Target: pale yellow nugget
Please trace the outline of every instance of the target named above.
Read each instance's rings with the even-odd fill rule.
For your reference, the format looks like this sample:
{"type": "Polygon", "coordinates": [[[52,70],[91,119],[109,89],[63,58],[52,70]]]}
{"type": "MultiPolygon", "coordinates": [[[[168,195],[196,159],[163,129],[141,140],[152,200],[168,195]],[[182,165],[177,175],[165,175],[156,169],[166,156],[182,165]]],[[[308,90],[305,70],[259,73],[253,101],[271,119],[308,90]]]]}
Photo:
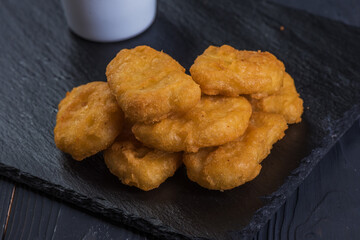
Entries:
{"type": "Polygon", "coordinates": [[[79,161],[85,158],[95,154],[109,147],[121,131],[123,123],[123,114],[117,103],[115,98],[111,93],[107,83],[105,82],[92,82],[75,88],[69,93],[67,93],[65,98],[59,103],[54,132],[54,138],[56,146],[61,150],[71,155],[74,159],[79,161]]]}
{"type": "Polygon", "coordinates": [[[251,51],[239,51],[228,45],[224,45],[220,47],[209,46],[202,55],[198,56],[190,70],[192,78],[199,84],[203,93],[210,95],[214,95],[237,96],[241,94],[247,94],[266,93],[270,94],[279,90],[282,85],[285,69],[284,64],[269,52],[251,51]]]}
{"type": "Polygon", "coordinates": [[[220,145],[233,140],[237,138],[243,134],[247,127],[252,111],[251,105],[245,98],[241,97],[232,98],[216,96],[204,96],[197,105],[185,114],[169,117],[157,123],[151,124],[147,124],[137,123],[133,126],[132,130],[138,140],[142,142],[147,146],[159,149],[160,150],[172,152],[184,151],[189,152],[196,152],[199,148],[220,145]]]}
{"type": "Polygon", "coordinates": [[[259,173],[261,169],[260,162],[269,155],[273,145],[276,142],[284,136],[284,132],[287,128],[286,122],[282,115],[269,113],[260,113],[253,113],[249,126],[245,134],[235,141],[230,142],[218,147],[206,148],[202,148],[196,153],[190,153],[184,154],[183,160],[187,170],[187,174],[190,180],[196,182],[203,187],[214,190],[226,190],[234,188],[254,179],[259,173]]]}
{"type": "Polygon", "coordinates": [[[278,113],[283,115],[289,124],[301,122],[301,116],[303,112],[303,101],[300,97],[295,87],[295,83],[291,76],[286,72],[283,82],[283,87],[276,93],[272,95],[259,99],[252,98],[251,101],[252,104],[257,111],[260,111],[272,113],[278,113]]]}
{"type": "Polygon", "coordinates": [[[176,61],[168,55],[146,46],[139,46],[133,49],[125,49],[120,51],[107,67],[106,72],[107,79],[112,92],[115,96],[126,117],[135,122],[144,122],[149,123],[158,121],[167,117],[175,113],[186,112],[200,100],[201,92],[199,85],[195,83],[189,75],[185,74],[185,69],[176,61]]]}
{"type": "Polygon", "coordinates": [[[104,153],[105,162],[111,173],[118,177],[124,185],[134,186],[143,190],[148,191],[156,188],[168,178],[174,175],[176,171],[182,163],[181,158],[181,153],[169,153],[145,147],[133,137],[130,137],[119,139],[108,149],[104,153]]]}

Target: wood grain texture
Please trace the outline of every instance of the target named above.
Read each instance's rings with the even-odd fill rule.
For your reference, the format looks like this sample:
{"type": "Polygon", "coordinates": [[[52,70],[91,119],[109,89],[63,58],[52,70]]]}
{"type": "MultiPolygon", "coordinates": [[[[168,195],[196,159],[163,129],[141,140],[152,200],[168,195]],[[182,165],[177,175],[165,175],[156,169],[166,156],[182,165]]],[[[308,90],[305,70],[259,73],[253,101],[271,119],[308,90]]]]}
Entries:
{"type": "Polygon", "coordinates": [[[10,182],[4,178],[0,176],[0,236],[1,240],[5,236],[8,225],[7,223],[10,206],[11,203],[12,193],[15,187],[15,184],[10,182]]]}
{"type": "Polygon", "coordinates": [[[337,239],[359,239],[360,235],[359,225],[360,221],[360,180],[360,121],[357,121],[346,134],[332,149],[301,185],[297,190],[275,214],[271,219],[257,235],[256,239],[298,239],[302,240],[319,239],[324,239],[328,240],[337,239]]]}
{"type": "MultiPolygon", "coordinates": [[[[351,128],[332,149],[292,195],[285,202],[256,236],[253,240],[294,239],[300,240],[319,239],[357,239],[360,235],[360,230],[357,226],[360,222],[360,193],[358,183],[360,179],[360,163],[359,159],[360,153],[360,121],[357,121],[351,128]]],[[[28,189],[27,187],[19,186],[17,192],[9,226],[12,238],[7,235],[6,239],[12,239],[19,236],[21,231],[28,233],[21,239],[127,239],[131,240],[146,239],[141,233],[117,224],[113,224],[97,216],[93,216],[80,210],[28,189]],[[16,214],[19,210],[22,214],[16,214]]],[[[6,190],[5,186],[14,186],[10,183],[2,179],[0,183],[0,190],[6,190]]],[[[0,197],[11,196],[10,187],[7,192],[2,191],[0,197]]]]}
{"type": "Polygon", "coordinates": [[[148,239],[139,233],[135,235],[128,229],[119,225],[115,226],[110,223],[80,211],[77,211],[71,207],[48,197],[28,189],[29,188],[19,185],[16,191],[10,216],[8,228],[4,240],[19,239],[23,240],[44,239],[58,240],[65,239],[75,239],[90,240],[95,239],[99,240],[116,239],[124,239],[144,240],[148,239]]]}
{"type": "Polygon", "coordinates": [[[0,162],[1,174],[100,214],[164,238],[216,238],[223,239],[252,236],[266,221],[302,181],[331,147],[359,116],[360,90],[359,72],[360,50],[357,46],[360,39],[360,30],[352,27],[259,1],[160,1],[158,17],[153,26],[141,36],[125,42],[114,44],[96,44],[80,39],[68,32],[58,2],[39,0],[35,2],[24,0],[20,3],[6,0],[0,3],[1,36],[0,77],[3,86],[0,90],[1,102],[0,123],[1,145],[0,162]],[[55,148],[52,132],[58,103],[66,91],[77,85],[90,81],[105,80],[104,73],[105,66],[119,49],[145,44],[169,53],[188,68],[196,57],[210,44],[220,45],[226,43],[230,44],[240,49],[267,50],[272,52],[286,63],[287,71],[291,73],[305,102],[306,109],[303,123],[290,128],[285,139],[275,146],[273,153],[265,162],[261,175],[254,181],[232,191],[221,193],[204,190],[187,180],[183,169],[160,188],[150,193],[144,193],[132,188],[125,187],[109,174],[99,155],[80,163],[75,162],[55,148]],[[285,26],[285,31],[278,30],[281,25],[285,26]]]}

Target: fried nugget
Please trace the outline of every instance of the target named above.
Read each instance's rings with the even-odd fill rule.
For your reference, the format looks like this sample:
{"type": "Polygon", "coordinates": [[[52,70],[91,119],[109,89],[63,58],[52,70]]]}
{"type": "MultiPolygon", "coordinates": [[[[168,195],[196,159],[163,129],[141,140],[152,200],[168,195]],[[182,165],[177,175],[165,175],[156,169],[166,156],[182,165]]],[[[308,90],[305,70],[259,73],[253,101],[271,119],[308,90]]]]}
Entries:
{"type": "Polygon", "coordinates": [[[289,124],[301,122],[301,116],[303,112],[303,101],[300,97],[295,87],[294,81],[291,76],[287,73],[285,73],[283,83],[283,87],[279,91],[274,94],[260,99],[256,96],[252,96],[251,102],[254,108],[258,111],[273,113],[278,113],[283,115],[289,124]]]}
{"type": "Polygon", "coordinates": [[[185,74],[185,69],[176,61],[168,55],[162,52],[157,51],[147,46],[139,46],[133,49],[125,49],[120,51],[107,67],[106,72],[107,79],[112,92],[115,96],[126,117],[135,122],[144,122],[149,123],[161,120],[174,113],[187,111],[199,101],[201,96],[201,91],[199,85],[195,83],[189,75],[185,74]]]}
{"type": "Polygon", "coordinates": [[[187,174],[190,180],[196,182],[203,187],[214,190],[226,190],[231,189],[252,180],[259,174],[261,167],[260,162],[269,155],[273,144],[284,136],[284,132],[287,128],[286,122],[282,115],[278,114],[266,113],[259,112],[252,115],[249,126],[245,134],[235,141],[230,142],[218,147],[204,148],[200,149],[197,153],[186,153],[183,160],[187,170],[187,174]]]}
{"type": "Polygon", "coordinates": [[[190,70],[192,78],[199,84],[203,93],[210,95],[238,96],[240,94],[245,94],[266,93],[271,94],[279,90],[282,85],[285,69],[284,64],[269,52],[251,51],[239,51],[228,45],[224,45],[220,47],[211,46],[206,49],[202,55],[198,56],[190,70]]]}
{"type": "Polygon", "coordinates": [[[59,103],[55,129],[54,130],[54,139],[57,147],[61,150],[71,155],[74,159],[79,161],[109,147],[121,131],[123,122],[123,114],[117,103],[115,98],[111,93],[107,83],[105,82],[93,82],[74,88],[70,93],[68,92],[63,100],[59,103]]]}
{"type": "Polygon", "coordinates": [[[174,116],[164,119],[158,123],[150,124],[137,123],[133,126],[132,130],[138,140],[150,147],[156,148],[160,150],[172,152],[184,151],[189,152],[196,152],[199,148],[204,147],[220,145],[233,140],[242,135],[246,129],[252,112],[251,104],[243,97],[230,98],[217,96],[206,96],[201,98],[200,102],[186,114],[174,116]]]}
{"type": "MultiPolygon", "coordinates": [[[[176,171],[182,163],[181,153],[170,153],[148,148],[139,143],[132,134],[125,134],[125,137],[123,133],[110,148],[104,151],[104,160],[111,173],[118,177],[122,183],[130,186],[134,186],[145,191],[155,189],[169,177],[173,176],[176,171]]],[[[127,132],[132,132],[129,129],[127,132]]]]}

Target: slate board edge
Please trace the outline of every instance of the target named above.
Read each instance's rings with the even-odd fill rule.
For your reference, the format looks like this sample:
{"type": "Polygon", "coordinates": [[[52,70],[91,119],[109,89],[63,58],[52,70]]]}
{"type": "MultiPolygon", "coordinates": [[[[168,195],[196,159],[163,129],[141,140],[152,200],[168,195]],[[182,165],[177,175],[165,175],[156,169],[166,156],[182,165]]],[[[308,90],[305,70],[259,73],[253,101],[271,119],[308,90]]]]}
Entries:
{"type": "Polygon", "coordinates": [[[117,222],[138,230],[142,232],[149,233],[157,237],[166,238],[170,236],[174,239],[183,239],[185,236],[179,234],[168,229],[163,229],[165,225],[157,224],[155,220],[146,220],[130,215],[126,215],[116,209],[103,207],[106,200],[101,200],[99,199],[96,201],[72,190],[67,189],[59,185],[53,184],[27,173],[21,171],[16,168],[7,166],[1,163],[0,164],[0,175],[19,183],[41,192],[47,195],[52,196],[70,204],[80,208],[86,212],[94,213],[103,216],[108,220],[117,222]]]}
{"type": "Polygon", "coordinates": [[[249,224],[240,232],[229,232],[233,239],[237,239],[241,236],[241,239],[252,239],[256,233],[260,230],[277,210],[284,204],[286,200],[306,178],[330,150],[360,117],[360,103],[355,103],[351,110],[345,112],[343,117],[334,125],[333,131],[329,131],[328,137],[323,139],[322,147],[317,148],[312,150],[310,155],[302,159],[298,167],[292,171],[283,184],[279,188],[279,189],[263,199],[268,201],[265,206],[257,210],[249,224]],[[334,138],[330,136],[339,131],[341,133],[334,138]]]}
{"type": "MultiPolygon", "coordinates": [[[[73,204],[87,211],[99,214],[109,219],[126,225],[130,227],[150,234],[156,237],[164,239],[207,239],[183,235],[157,221],[156,219],[145,219],[130,215],[125,214],[116,209],[104,207],[106,200],[94,200],[58,185],[53,184],[12,167],[0,163],[0,174],[12,180],[60,199],[68,203],[73,204]]],[[[360,117],[360,104],[356,103],[351,110],[347,111],[344,115],[334,126],[335,131],[330,131],[326,138],[324,138],[321,147],[312,150],[309,156],[302,159],[300,164],[287,178],[284,184],[276,191],[270,195],[265,197],[268,201],[265,206],[259,209],[254,215],[248,226],[241,231],[229,231],[229,237],[236,239],[251,239],[259,230],[266,223],[279,207],[283,205],[286,199],[301,183],[310,173],[318,163],[333,146],[360,117]],[[331,138],[332,132],[340,132],[341,134],[331,138]]]]}

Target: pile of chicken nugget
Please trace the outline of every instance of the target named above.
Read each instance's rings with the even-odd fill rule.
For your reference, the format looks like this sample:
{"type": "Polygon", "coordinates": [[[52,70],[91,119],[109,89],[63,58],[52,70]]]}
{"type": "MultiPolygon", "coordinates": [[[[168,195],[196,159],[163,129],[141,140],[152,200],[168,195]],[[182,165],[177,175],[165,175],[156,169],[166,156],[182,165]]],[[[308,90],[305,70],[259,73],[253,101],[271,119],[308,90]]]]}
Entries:
{"type": "Polygon", "coordinates": [[[223,191],[234,188],[254,179],[261,171],[261,162],[269,155],[273,145],[284,136],[289,124],[300,123],[303,110],[303,102],[296,90],[293,79],[285,70],[284,64],[269,52],[253,51],[239,51],[228,45],[224,45],[220,47],[210,46],[196,59],[190,70],[191,76],[185,73],[185,69],[175,60],[167,54],[147,46],[139,46],[133,49],[122,49],[108,65],[106,70],[107,82],[92,82],[75,88],[59,103],[54,136],[56,146],[64,152],[69,154],[76,160],[80,161],[97,153],[103,151],[104,160],[111,173],[117,176],[123,184],[136,187],[146,191],[156,188],[174,173],[184,163],[189,179],[208,189],[223,191]]]}

